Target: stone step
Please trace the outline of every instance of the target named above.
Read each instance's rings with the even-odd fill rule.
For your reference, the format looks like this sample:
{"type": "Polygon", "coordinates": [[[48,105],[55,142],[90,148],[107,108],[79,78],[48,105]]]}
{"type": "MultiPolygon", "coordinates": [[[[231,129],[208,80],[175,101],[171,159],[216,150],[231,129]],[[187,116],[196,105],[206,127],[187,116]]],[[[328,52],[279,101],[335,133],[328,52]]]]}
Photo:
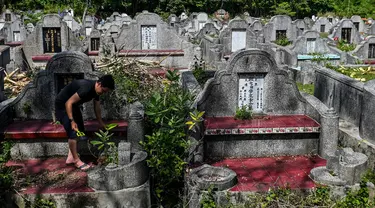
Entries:
{"type": "MultiPolygon", "coordinates": [[[[67,137],[64,129],[62,125],[57,125],[48,120],[30,120],[26,121],[16,121],[7,126],[2,134],[7,139],[12,140],[14,144],[11,150],[11,158],[19,160],[32,158],[36,158],[56,156],[65,156],[68,151],[67,137]]],[[[119,126],[110,131],[114,134],[113,139],[117,142],[126,140],[128,122],[123,120],[112,120],[105,123],[117,123],[119,126]]],[[[87,139],[93,139],[98,137],[93,133],[99,131],[99,126],[97,121],[85,121],[85,134],[87,135],[87,139]]],[[[88,140],[81,140],[78,145],[80,154],[83,155],[90,155],[89,145],[88,140]]]]}
{"type": "Polygon", "coordinates": [[[312,169],[310,173],[310,177],[317,183],[325,185],[331,185],[342,186],[346,184],[346,181],[345,181],[341,179],[336,175],[332,175],[333,173],[333,172],[329,170],[324,166],[325,167],[319,167],[312,169]]]}

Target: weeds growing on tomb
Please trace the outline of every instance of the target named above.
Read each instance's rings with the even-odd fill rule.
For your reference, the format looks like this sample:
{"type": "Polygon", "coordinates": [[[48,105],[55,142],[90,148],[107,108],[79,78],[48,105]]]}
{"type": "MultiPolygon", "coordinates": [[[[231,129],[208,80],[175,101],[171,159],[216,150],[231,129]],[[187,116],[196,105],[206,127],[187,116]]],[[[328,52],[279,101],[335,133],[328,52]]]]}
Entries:
{"type": "Polygon", "coordinates": [[[375,79],[375,68],[370,66],[368,67],[350,67],[338,66],[334,66],[330,64],[326,64],[325,66],[340,73],[345,75],[358,81],[365,82],[370,80],[375,79]]]}
{"type": "Polygon", "coordinates": [[[247,120],[252,119],[252,113],[253,115],[251,107],[247,106],[248,105],[244,105],[236,109],[235,118],[236,119],[243,120],[247,120]]]}

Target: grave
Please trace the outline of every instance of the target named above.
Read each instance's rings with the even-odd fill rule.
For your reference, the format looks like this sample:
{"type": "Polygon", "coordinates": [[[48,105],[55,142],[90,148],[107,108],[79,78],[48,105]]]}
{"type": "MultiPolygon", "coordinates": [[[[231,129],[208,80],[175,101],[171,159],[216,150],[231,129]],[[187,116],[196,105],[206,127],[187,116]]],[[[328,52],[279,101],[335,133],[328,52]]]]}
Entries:
{"type": "Polygon", "coordinates": [[[264,26],[263,31],[265,42],[273,42],[281,38],[286,38],[290,41],[294,41],[296,38],[296,27],[292,25],[292,20],[289,16],[283,15],[277,15],[272,17],[270,21],[264,26]]]}
{"type": "Polygon", "coordinates": [[[130,25],[123,25],[120,32],[119,37],[115,43],[115,44],[120,56],[138,57],[155,61],[164,60],[161,64],[168,67],[183,68],[188,66],[194,55],[194,45],[178,36],[176,31],[165,22],[156,14],[145,11],[136,16],[130,25]]]}
{"type": "Polygon", "coordinates": [[[85,30],[80,32],[82,33],[80,34],[84,34],[87,37],[89,37],[91,33],[91,32],[95,27],[95,20],[93,16],[89,15],[85,16],[85,21],[83,27],[81,28],[85,30]]]}
{"type": "Polygon", "coordinates": [[[254,33],[253,33],[245,20],[238,18],[234,18],[236,19],[233,19],[229,22],[228,27],[221,31],[220,36],[219,34],[220,43],[223,44],[223,55],[225,56],[244,48],[255,48],[256,46],[256,38],[254,33]]]}
{"type": "Polygon", "coordinates": [[[368,27],[366,33],[368,35],[375,35],[375,24],[374,23],[369,26],[368,27]]]}
{"type": "Polygon", "coordinates": [[[64,17],[63,15],[63,21],[66,22],[67,25],[74,34],[77,34],[78,37],[81,29],[81,25],[74,19],[72,15],[68,14],[67,13],[64,17]]]}
{"type": "Polygon", "coordinates": [[[258,20],[255,20],[250,26],[250,28],[254,33],[257,39],[257,42],[260,43],[264,43],[263,27],[262,23],[258,20]]]}
{"type": "Polygon", "coordinates": [[[329,33],[329,32],[333,26],[333,23],[329,21],[330,20],[326,17],[319,17],[316,21],[312,28],[312,30],[318,31],[320,33],[329,33]]]}
{"type": "Polygon", "coordinates": [[[98,60],[101,49],[100,42],[101,44],[101,34],[98,29],[93,29],[90,33],[90,35],[88,39],[87,40],[88,50],[88,54],[90,57],[91,58],[93,57],[96,61],[100,61],[98,60]]]}
{"type": "Polygon", "coordinates": [[[170,27],[175,27],[178,22],[177,16],[175,14],[171,14],[168,18],[167,21],[170,27]]]}
{"type": "Polygon", "coordinates": [[[109,27],[101,37],[102,37],[101,39],[102,47],[109,51],[108,53],[113,54],[119,51],[120,49],[116,47],[116,42],[119,37],[121,29],[119,28],[121,27],[116,24],[111,24],[109,27]]]}
{"type": "Polygon", "coordinates": [[[5,20],[5,22],[9,22],[8,23],[12,22],[17,19],[18,19],[16,15],[8,9],[6,9],[5,12],[4,11],[1,15],[1,18],[5,20]]]}
{"type": "Polygon", "coordinates": [[[371,64],[375,63],[375,36],[368,36],[365,41],[362,41],[352,53],[354,55],[364,62],[364,63],[371,64]]]}
{"type": "Polygon", "coordinates": [[[15,19],[11,22],[6,22],[2,28],[0,32],[1,35],[5,37],[6,37],[6,39],[5,43],[14,44],[20,43],[26,39],[26,30],[21,20],[17,18],[18,19],[15,19]]]}
{"type": "Polygon", "coordinates": [[[334,154],[337,148],[338,122],[338,116],[331,110],[312,96],[304,93],[300,94],[294,82],[288,78],[287,72],[277,67],[275,61],[268,52],[254,49],[236,51],[231,57],[225,70],[220,70],[215,73],[214,77],[208,80],[195,102],[199,111],[205,111],[205,131],[200,133],[204,135],[204,147],[197,154],[196,160],[202,160],[202,155],[206,158],[249,157],[260,157],[265,156],[310,154],[316,152],[324,158],[334,154]],[[244,105],[250,105],[255,116],[252,120],[234,120],[236,109],[244,105]]]}
{"type": "Polygon", "coordinates": [[[298,20],[295,20],[291,23],[294,24],[297,28],[296,37],[300,36],[304,33],[303,32],[309,29],[307,25],[304,20],[300,19],[296,19],[298,20]]]}
{"type": "Polygon", "coordinates": [[[365,32],[366,28],[365,24],[361,17],[358,15],[354,15],[349,19],[352,21],[356,28],[359,33],[362,34],[365,32]]]}
{"type": "Polygon", "coordinates": [[[360,43],[361,39],[360,35],[352,21],[347,19],[342,19],[338,24],[336,29],[330,37],[337,38],[340,40],[344,40],[348,43],[352,43],[356,44],[360,43]]]}
{"type": "Polygon", "coordinates": [[[28,23],[26,26],[27,36],[33,32],[34,30],[34,25],[32,23],[28,23]]]}
{"type": "MultiPolygon", "coordinates": [[[[63,87],[74,79],[79,79],[83,78],[95,80],[101,75],[93,69],[93,65],[90,59],[81,52],[67,51],[55,55],[48,63],[47,68],[37,74],[35,79],[26,86],[17,98],[12,99],[7,103],[0,106],[0,116],[3,117],[9,111],[13,111],[14,117],[9,117],[6,125],[2,126],[5,130],[5,137],[13,140],[17,143],[12,149],[12,158],[30,158],[55,155],[65,155],[67,151],[66,134],[61,125],[56,126],[51,122],[56,120],[54,116],[54,101],[57,94],[63,87]],[[40,139],[45,137],[46,140],[40,139]]],[[[115,131],[118,135],[122,135],[126,132],[127,122],[127,106],[123,106],[119,111],[109,108],[110,105],[102,100],[102,116],[104,120],[117,120],[119,127],[115,131]],[[119,114],[114,112],[121,112],[119,114]]],[[[83,105],[82,114],[86,124],[87,135],[91,135],[92,131],[97,131],[98,126],[97,122],[90,121],[95,119],[92,102],[88,102],[83,105]]]]}
{"type": "Polygon", "coordinates": [[[50,14],[42,17],[40,21],[37,24],[34,30],[27,38],[24,42],[23,49],[25,57],[30,67],[44,67],[49,59],[55,54],[60,52],[69,50],[72,51],[82,51],[82,43],[72,32],[64,21],[62,21],[59,15],[54,14],[50,14]]]}

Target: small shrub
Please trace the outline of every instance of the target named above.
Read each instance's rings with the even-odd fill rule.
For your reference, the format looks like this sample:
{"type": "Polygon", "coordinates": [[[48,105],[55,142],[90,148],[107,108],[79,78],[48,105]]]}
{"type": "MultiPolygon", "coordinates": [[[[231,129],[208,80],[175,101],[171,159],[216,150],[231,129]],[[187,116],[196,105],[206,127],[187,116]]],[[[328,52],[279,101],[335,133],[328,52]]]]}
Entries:
{"type": "Polygon", "coordinates": [[[328,38],[329,33],[325,32],[321,32],[320,34],[320,38],[328,38]]]}
{"type": "Polygon", "coordinates": [[[291,44],[291,41],[288,40],[287,37],[283,37],[278,39],[275,41],[276,44],[282,46],[286,46],[291,44]]]}
{"type": "Polygon", "coordinates": [[[241,106],[242,107],[236,109],[235,119],[243,120],[247,120],[252,119],[252,111],[251,107],[247,106],[248,105],[245,105],[241,106]]]}
{"type": "Polygon", "coordinates": [[[56,208],[56,207],[55,203],[51,200],[47,199],[44,199],[39,197],[37,198],[36,198],[34,203],[32,207],[35,208],[56,208]]]}
{"type": "Polygon", "coordinates": [[[305,85],[301,83],[297,83],[299,82],[296,83],[299,90],[307,93],[311,95],[314,95],[314,85],[312,84],[305,84],[305,85]]]}
{"type": "Polygon", "coordinates": [[[99,132],[95,132],[96,136],[98,136],[98,140],[94,140],[90,142],[93,146],[97,147],[98,150],[102,152],[98,155],[105,157],[105,161],[103,162],[107,163],[105,164],[112,163],[118,164],[118,153],[117,148],[115,144],[111,139],[113,135],[113,133],[109,134],[109,131],[114,128],[118,126],[117,124],[108,124],[105,129],[106,131],[99,130],[99,132]]]}
{"type": "Polygon", "coordinates": [[[337,48],[341,50],[342,51],[348,52],[349,51],[353,51],[356,47],[357,46],[353,43],[351,44],[346,42],[348,41],[345,40],[339,40],[337,44],[337,48]]]}

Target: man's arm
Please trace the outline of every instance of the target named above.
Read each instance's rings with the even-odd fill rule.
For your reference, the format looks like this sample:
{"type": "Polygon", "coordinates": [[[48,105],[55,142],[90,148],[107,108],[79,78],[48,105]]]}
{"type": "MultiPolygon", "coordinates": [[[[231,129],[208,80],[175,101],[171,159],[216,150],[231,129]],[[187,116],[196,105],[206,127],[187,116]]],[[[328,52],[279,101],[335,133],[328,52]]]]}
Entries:
{"type": "Polygon", "coordinates": [[[98,101],[94,99],[93,101],[94,103],[94,109],[96,117],[99,123],[102,128],[105,128],[105,124],[102,119],[101,114],[101,112],[100,101],[98,101]]]}
{"type": "Polygon", "coordinates": [[[73,130],[75,131],[79,130],[78,129],[77,125],[73,119],[72,106],[73,104],[77,102],[81,99],[78,94],[79,93],[76,93],[72,96],[71,96],[65,104],[65,106],[68,117],[71,121],[71,125],[73,130]]]}

